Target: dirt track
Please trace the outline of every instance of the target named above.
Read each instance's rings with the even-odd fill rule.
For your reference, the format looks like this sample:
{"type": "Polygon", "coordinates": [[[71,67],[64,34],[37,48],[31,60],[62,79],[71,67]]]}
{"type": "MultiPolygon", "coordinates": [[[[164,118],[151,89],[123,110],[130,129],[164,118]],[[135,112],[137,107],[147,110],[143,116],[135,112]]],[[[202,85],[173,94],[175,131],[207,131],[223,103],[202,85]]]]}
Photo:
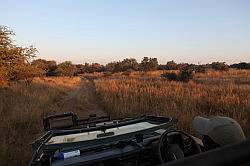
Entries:
{"type": "Polygon", "coordinates": [[[72,112],[77,113],[78,116],[83,118],[87,117],[91,114],[95,114],[98,116],[106,115],[106,114],[98,104],[95,92],[95,87],[93,81],[83,78],[82,78],[81,82],[73,90],[69,92],[58,101],[54,106],[54,107],[58,107],[57,108],[53,110],[58,110],[61,112],[72,112]]]}

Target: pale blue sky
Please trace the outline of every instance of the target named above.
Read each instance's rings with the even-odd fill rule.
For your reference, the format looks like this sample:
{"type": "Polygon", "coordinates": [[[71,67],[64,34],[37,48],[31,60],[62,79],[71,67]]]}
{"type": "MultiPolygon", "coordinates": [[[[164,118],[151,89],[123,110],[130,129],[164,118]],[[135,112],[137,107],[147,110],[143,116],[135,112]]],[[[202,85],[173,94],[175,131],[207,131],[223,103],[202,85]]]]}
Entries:
{"type": "Polygon", "coordinates": [[[98,62],[104,64],[111,61],[116,61],[128,57],[133,57],[140,61],[144,56],[157,57],[160,63],[165,63],[170,60],[174,60],[178,62],[205,63],[216,61],[223,61],[230,63],[245,61],[250,62],[250,0],[32,0],[0,0],[0,25],[6,25],[12,28],[16,33],[16,42],[24,46],[32,44],[39,49],[38,58],[54,59],[60,62],[66,60],[70,60],[75,63],[92,62],[98,62]]]}

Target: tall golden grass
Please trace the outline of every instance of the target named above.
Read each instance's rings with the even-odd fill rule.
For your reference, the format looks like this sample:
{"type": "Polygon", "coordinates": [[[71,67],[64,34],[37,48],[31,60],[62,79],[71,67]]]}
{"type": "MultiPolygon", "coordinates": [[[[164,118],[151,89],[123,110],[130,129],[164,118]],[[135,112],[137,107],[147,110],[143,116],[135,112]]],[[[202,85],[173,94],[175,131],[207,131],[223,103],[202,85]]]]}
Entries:
{"type": "Polygon", "coordinates": [[[37,78],[32,82],[30,86],[26,86],[25,83],[20,82],[12,85],[9,87],[0,87],[0,134],[1,132],[0,141],[0,165],[27,165],[28,161],[31,156],[31,147],[29,144],[36,138],[38,134],[42,132],[42,118],[44,114],[51,111],[55,111],[50,108],[60,97],[73,88],[80,82],[80,78],[64,78],[37,78]]]}
{"type": "Polygon", "coordinates": [[[191,122],[194,116],[199,115],[205,116],[218,115],[222,115],[234,118],[240,123],[245,131],[249,133],[249,127],[248,118],[250,110],[250,84],[244,82],[226,81],[221,81],[215,84],[207,83],[211,78],[216,78],[212,76],[215,74],[217,79],[219,74],[228,79],[232,79],[234,76],[239,78],[243,77],[249,81],[250,79],[250,72],[245,73],[241,71],[229,71],[226,76],[224,72],[220,73],[219,72],[196,75],[194,80],[187,83],[177,82],[171,82],[164,79],[147,79],[129,78],[125,77],[121,78],[113,79],[102,78],[95,81],[96,89],[99,96],[106,111],[112,115],[117,117],[136,116],[146,114],[161,115],[179,118],[178,127],[188,132],[192,132],[191,122]],[[198,78],[209,78],[202,81],[196,79],[198,78]]]}
{"type": "MultiPolygon", "coordinates": [[[[169,116],[175,117],[179,119],[178,127],[188,132],[192,132],[191,122],[193,117],[197,115],[223,115],[231,117],[237,120],[242,126],[245,131],[249,133],[250,99],[250,70],[231,70],[227,72],[220,72],[210,71],[204,74],[196,74],[194,80],[187,83],[177,82],[170,82],[159,77],[164,71],[139,72],[125,73],[117,73],[110,76],[100,73],[87,75],[88,78],[95,79],[96,92],[104,109],[114,117],[119,117],[136,116],[144,114],[149,114],[169,116]]],[[[10,86],[0,87],[0,165],[26,165],[31,156],[31,148],[29,144],[42,133],[42,118],[44,114],[52,112],[60,112],[60,108],[55,104],[61,101],[68,92],[76,88],[79,84],[81,79],[77,77],[70,78],[66,77],[56,77],[52,78],[35,78],[30,86],[26,86],[24,82],[15,83],[10,86]]],[[[82,84],[84,88],[80,90],[85,92],[77,94],[77,102],[82,102],[79,109],[88,113],[90,104],[99,104],[88,100],[94,100],[95,98],[88,88],[93,88],[88,80],[83,79],[82,84]]],[[[78,110],[78,105],[74,107],[78,110]]]]}

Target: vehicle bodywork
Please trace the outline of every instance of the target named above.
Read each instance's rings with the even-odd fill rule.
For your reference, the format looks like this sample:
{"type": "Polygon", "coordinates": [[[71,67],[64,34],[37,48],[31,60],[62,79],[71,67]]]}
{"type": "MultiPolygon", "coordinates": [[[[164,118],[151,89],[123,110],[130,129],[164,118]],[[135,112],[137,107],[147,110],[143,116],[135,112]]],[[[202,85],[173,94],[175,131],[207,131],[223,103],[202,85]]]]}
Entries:
{"type": "Polygon", "coordinates": [[[173,160],[183,160],[184,156],[186,158],[194,156],[202,152],[203,145],[201,140],[182,131],[176,130],[175,126],[177,122],[177,119],[167,117],[145,116],[134,118],[129,118],[117,120],[111,120],[110,116],[97,117],[93,115],[86,119],[79,119],[75,113],[65,113],[62,114],[45,117],[43,121],[45,131],[47,131],[43,136],[35,141],[32,145],[34,153],[29,165],[52,165],[50,166],[73,165],[154,165],[168,163],[173,160]]]}

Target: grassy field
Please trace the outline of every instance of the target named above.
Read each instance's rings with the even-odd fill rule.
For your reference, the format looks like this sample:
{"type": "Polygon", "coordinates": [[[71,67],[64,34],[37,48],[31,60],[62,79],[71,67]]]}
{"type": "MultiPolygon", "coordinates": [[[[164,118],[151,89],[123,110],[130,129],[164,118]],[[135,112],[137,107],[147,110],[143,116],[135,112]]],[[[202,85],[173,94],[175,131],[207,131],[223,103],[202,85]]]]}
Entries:
{"type": "MultiPolygon", "coordinates": [[[[194,116],[199,115],[223,115],[231,117],[238,121],[249,136],[250,91],[250,71],[242,70],[231,70],[227,72],[208,71],[207,73],[197,73],[192,81],[185,83],[167,81],[159,76],[165,71],[139,72],[133,72],[110,74],[101,73],[95,74],[89,74],[84,77],[89,79],[81,79],[78,77],[65,77],[37,78],[27,87],[24,82],[16,83],[6,87],[0,86],[0,130],[1,134],[0,141],[0,165],[26,165],[31,156],[31,148],[29,144],[42,133],[42,118],[44,114],[49,113],[67,111],[72,105],[73,111],[83,116],[89,113],[97,113],[104,114],[103,109],[114,117],[119,117],[136,116],[144,114],[162,115],[175,117],[179,119],[178,127],[188,132],[193,132],[191,122],[194,116]]],[[[177,71],[167,71],[170,72],[179,72],[177,71]]]]}
{"type": "Polygon", "coordinates": [[[206,116],[211,115],[222,115],[231,117],[237,120],[241,124],[245,131],[249,133],[249,124],[248,124],[250,108],[250,71],[242,70],[231,70],[227,72],[222,72],[210,71],[204,74],[196,74],[194,80],[187,83],[166,81],[168,80],[158,78],[162,71],[158,71],[146,73],[132,73],[127,77],[120,75],[116,77],[106,78],[100,78],[95,81],[96,89],[104,107],[107,112],[116,117],[136,116],[144,114],[162,115],[175,117],[179,119],[178,127],[192,133],[191,122],[194,116],[198,115],[202,115],[206,116]]]}
{"type": "Polygon", "coordinates": [[[1,135],[0,140],[0,165],[26,165],[31,156],[31,147],[29,144],[36,138],[38,134],[42,132],[42,116],[48,112],[60,111],[53,108],[57,108],[51,106],[59,100],[61,95],[62,96],[75,87],[80,82],[80,78],[36,78],[29,87],[22,82],[17,83],[10,86],[11,87],[0,88],[0,131],[1,135]]]}

